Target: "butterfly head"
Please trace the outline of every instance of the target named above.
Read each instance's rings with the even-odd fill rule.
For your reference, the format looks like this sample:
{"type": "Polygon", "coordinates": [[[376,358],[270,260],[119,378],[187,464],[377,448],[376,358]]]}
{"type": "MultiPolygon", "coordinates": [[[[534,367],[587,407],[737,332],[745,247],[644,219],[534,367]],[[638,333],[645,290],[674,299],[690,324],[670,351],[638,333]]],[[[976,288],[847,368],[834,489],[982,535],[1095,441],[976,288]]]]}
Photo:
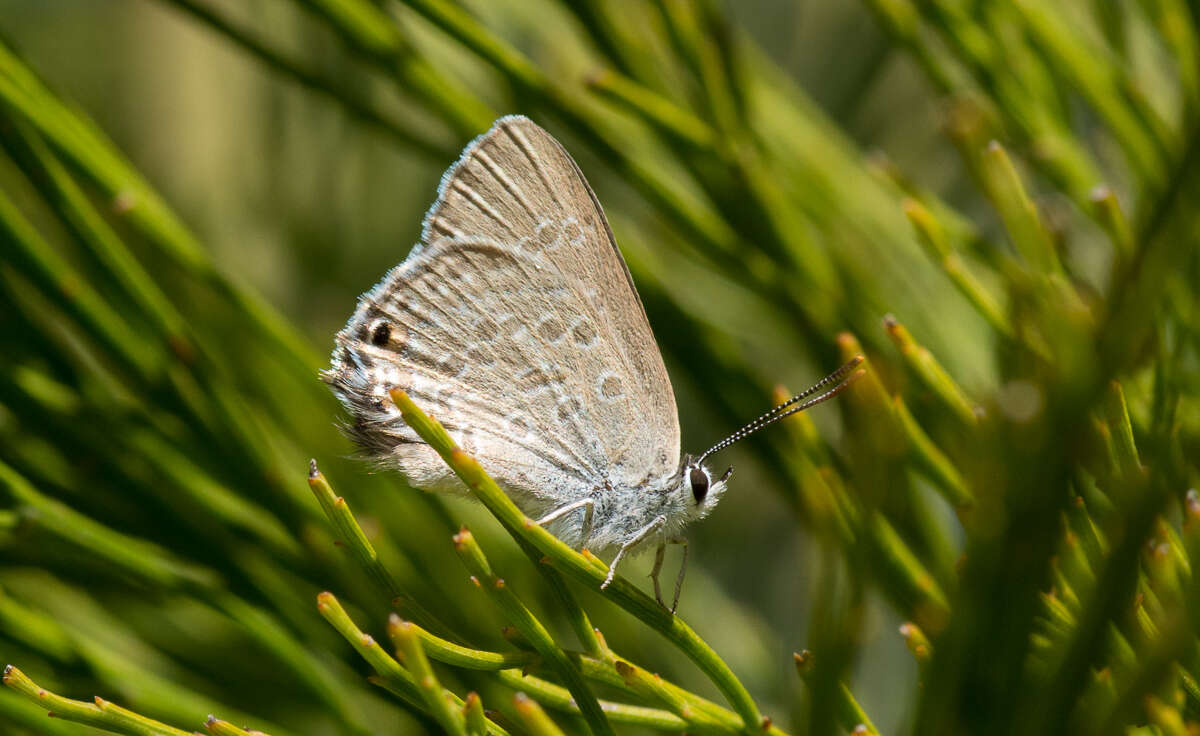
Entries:
{"type": "Polygon", "coordinates": [[[688,519],[702,518],[707,515],[716,505],[726,489],[728,480],[732,474],[734,468],[730,467],[718,478],[698,459],[687,456],[682,464],[680,482],[676,490],[682,498],[682,505],[687,511],[688,519]]]}

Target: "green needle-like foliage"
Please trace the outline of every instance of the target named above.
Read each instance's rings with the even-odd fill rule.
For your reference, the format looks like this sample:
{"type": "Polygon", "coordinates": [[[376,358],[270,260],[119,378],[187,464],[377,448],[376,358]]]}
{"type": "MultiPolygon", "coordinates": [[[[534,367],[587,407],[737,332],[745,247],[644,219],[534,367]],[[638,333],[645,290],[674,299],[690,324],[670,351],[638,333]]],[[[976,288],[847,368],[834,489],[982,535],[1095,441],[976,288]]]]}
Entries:
{"type": "Polygon", "coordinates": [[[1200,5],[1190,0],[961,2],[930,0],[795,3],[698,0],[282,0],[250,5],[212,0],[114,0],[101,4],[0,0],[0,665],[0,733],[271,736],[441,732],[473,736],[655,732],[717,734],[1112,734],[1178,736],[1200,732],[1200,59],[1200,5]],[[650,596],[647,559],[626,561],[603,591],[609,560],[567,546],[531,520],[420,404],[392,390],[399,413],[462,480],[464,500],[422,494],[359,460],[336,428],[343,414],[315,373],[354,297],[405,254],[443,169],[468,140],[507,112],[532,116],[572,151],[603,201],[677,388],[686,448],[702,447],[859,353],[862,375],[839,399],[725,451],[738,470],[722,507],[692,529],[688,578],[675,616],[650,596]]]}

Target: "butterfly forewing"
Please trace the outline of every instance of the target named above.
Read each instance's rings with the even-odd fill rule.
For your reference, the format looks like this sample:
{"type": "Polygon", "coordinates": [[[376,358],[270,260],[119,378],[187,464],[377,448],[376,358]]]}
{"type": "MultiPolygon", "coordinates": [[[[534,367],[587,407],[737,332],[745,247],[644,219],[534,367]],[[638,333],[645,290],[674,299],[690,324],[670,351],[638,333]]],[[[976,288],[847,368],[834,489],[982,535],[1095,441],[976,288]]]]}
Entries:
{"type": "Polygon", "coordinates": [[[383,398],[391,385],[403,386],[510,490],[542,509],[580,498],[607,483],[631,488],[674,471],[679,457],[679,427],[672,389],[640,301],[598,202],[573,160],[551,136],[527,119],[509,116],[474,142],[444,177],[438,199],[426,217],[420,245],[373,290],[363,296],[353,317],[340,334],[328,378],[354,415],[352,432],[367,449],[401,468],[416,486],[453,489],[458,485],[438,457],[405,426],[383,398]]]}

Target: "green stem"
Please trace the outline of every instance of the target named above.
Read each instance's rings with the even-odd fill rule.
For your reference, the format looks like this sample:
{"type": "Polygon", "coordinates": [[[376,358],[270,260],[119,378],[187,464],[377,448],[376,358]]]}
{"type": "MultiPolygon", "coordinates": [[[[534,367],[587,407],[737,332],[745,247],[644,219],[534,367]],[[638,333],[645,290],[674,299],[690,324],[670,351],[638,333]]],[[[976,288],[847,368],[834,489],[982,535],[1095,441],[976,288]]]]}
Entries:
{"type": "Polygon", "coordinates": [[[124,318],[90,286],[86,280],[44,240],[12,200],[0,193],[0,253],[4,253],[4,262],[27,278],[60,308],[78,323],[84,331],[137,380],[151,384],[159,384],[163,375],[163,353],[152,353],[124,318]]]}
{"type": "MultiPolygon", "coordinates": [[[[879,732],[869,717],[859,704],[847,686],[839,681],[836,708],[837,714],[843,728],[848,732],[855,734],[865,733],[879,736],[879,732]]],[[[813,656],[811,652],[805,651],[794,654],[794,662],[797,670],[803,680],[807,683],[814,669],[813,656]]]]}
{"type": "Polygon", "coordinates": [[[594,734],[611,734],[611,728],[595,696],[585,683],[578,667],[554,641],[544,626],[520,600],[505,580],[494,573],[482,550],[470,532],[464,527],[454,538],[455,549],[479,586],[488,592],[519,632],[523,635],[546,662],[552,666],[565,681],[583,716],[594,734]]]}
{"type": "Polygon", "coordinates": [[[928,349],[916,342],[907,329],[891,314],[884,316],[884,327],[898,349],[905,364],[925,389],[929,390],[958,419],[965,425],[974,428],[978,422],[977,405],[968,398],[963,390],[928,349]]]}
{"type": "Polygon", "coordinates": [[[615,664],[617,671],[632,690],[642,697],[652,701],[659,701],[685,721],[690,732],[707,733],[728,733],[737,731],[737,726],[731,729],[730,724],[722,722],[695,708],[673,688],[669,687],[659,675],[650,673],[623,660],[617,660],[615,664]]]}
{"type": "Polygon", "coordinates": [[[344,498],[335,493],[313,458],[309,465],[308,484],[341,541],[376,585],[388,596],[392,604],[405,615],[417,621],[427,628],[442,629],[437,619],[399,585],[391,573],[381,562],[376,551],[354,516],[344,498]]]}
{"type": "Polygon", "coordinates": [[[68,699],[41,688],[15,666],[9,665],[4,669],[3,684],[47,709],[54,717],[95,727],[110,732],[132,736],[191,736],[190,733],[153,720],[124,709],[98,697],[91,703],[68,699]]]}
{"type": "Polygon", "coordinates": [[[436,677],[425,653],[421,640],[414,625],[397,618],[389,623],[388,634],[397,647],[397,653],[414,679],[419,691],[423,698],[427,709],[444,729],[453,736],[467,736],[467,731],[465,718],[460,708],[454,707],[444,695],[443,689],[436,677]]]}
{"type": "MultiPolygon", "coordinates": [[[[498,673],[499,680],[508,686],[525,694],[546,706],[565,713],[580,714],[579,709],[569,691],[565,688],[533,676],[524,675],[518,670],[505,670],[498,673]]],[[[669,712],[658,709],[601,700],[601,705],[608,718],[615,723],[641,726],[655,730],[670,731],[686,731],[690,724],[669,712]]]]}
{"type": "Polygon", "coordinates": [[[496,116],[495,112],[467,88],[460,85],[416,53],[387,12],[365,0],[307,0],[306,4],[325,17],[342,37],[369,62],[395,78],[404,93],[418,96],[446,120],[460,135],[471,137],[485,130],[496,116]]]}
{"type": "Polygon", "coordinates": [[[211,570],[179,559],[157,544],[120,533],[37,491],[32,484],[10,467],[0,461],[0,488],[7,492],[37,525],[51,534],[86,551],[99,560],[158,588],[169,590],[214,590],[220,587],[220,577],[211,570]]]}
{"type": "MultiPolygon", "coordinates": [[[[413,676],[383,649],[375,639],[358,628],[332,593],[325,592],[318,595],[317,600],[318,611],[375,671],[378,676],[373,682],[391,692],[416,709],[426,711],[425,699],[413,676]]],[[[505,730],[490,720],[486,723],[488,732],[492,736],[509,736],[505,730]]],[[[461,709],[464,703],[459,697],[447,689],[442,694],[461,709]]]]}
{"type": "Polygon", "coordinates": [[[487,720],[480,696],[474,692],[469,692],[465,698],[462,710],[465,721],[466,729],[469,736],[484,736],[487,732],[487,720]]]}
{"type": "Polygon", "coordinates": [[[639,116],[670,140],[691,150],[710,154],[714,152],[718,137],[715,131],[702,120],[687,110],[676,105],[669,99],[611,70],[599,70],[586,79],[588,87],[602,97],[639,116]]]}
{"type": "Polygon", "coordinates": [[[562,730],[556,725],[533,699],[523,693],[518,692],[514,697],[514,705],[523,724],[532,736],[565,736],[562,730]]]}
{"type": "Polygon", "coordinates": [[[205,728],[214,736],[268,736],[270,735],[256,729],[252,732],[246,730],[238,727],[227,721],[221,720],[210,715],[204,724],[205,728]]]}
{"type": "MultiPolygon", "coordinates": [[[[440,662],[465,669],[488,671],[525,667],[540,661],[540,655],[532,651],[500,652],[483,651],[462,646],[436,636],[414,624],[407,624],[420,639],[424,652],[431,658],[440,662]]],[[[389,620],[388,633],[396,644],[393,628],[399,624],[401,619],[393,613],[389,620]]]]}
{"type": "Polygon", "coordinates": [[[980,170],[986,192],[1002,219],[1014,246],[1035,273],[1045,274],[1061,272],[1061,268],[1053,241],[1043,225],[1036,208],[1026,191],[1011,158],[997,141],[991,141],[982,156],[980,170]]]}

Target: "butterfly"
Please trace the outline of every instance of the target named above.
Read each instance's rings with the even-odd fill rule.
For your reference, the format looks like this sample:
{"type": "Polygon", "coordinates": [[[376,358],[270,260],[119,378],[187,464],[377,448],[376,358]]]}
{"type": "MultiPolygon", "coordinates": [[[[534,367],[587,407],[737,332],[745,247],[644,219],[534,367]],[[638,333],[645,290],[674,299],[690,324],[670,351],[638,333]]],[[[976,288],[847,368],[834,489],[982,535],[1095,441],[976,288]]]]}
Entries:
{"type": "Polygon", "coordinates": [[[442,178],[436,201],[426,215],[418,245],[371,290],[362,295],[346,326],[336,335],[330,368],[322,375],[352,416],[347,432],[371,457],[402,472],[412,486],[433,491],[465,492],[465,487],[436,453],[405,424],[387,394],[398,386],[440,421],[457,444],[478,460],[521,509],[569,545],[615,556],[602,589],[610,583],[623,556],[649,541],[658,543],[653,576],[656,598],[665,608],[658,577],[667,543],[685,544],[671,612],[677,603],[687,558],[683,527],[709,514],[725,492],[732,468],[717,476],[704,463],[711,454],[778,419],[831,397],[851,381],[854,360],[804,393],[771,411],[698,456],[681,455],[679,420],[672,386],[642,303],[599,201],[575,161],[550,134],[523,116],[507,116],[470,144],[442,178]]]}

